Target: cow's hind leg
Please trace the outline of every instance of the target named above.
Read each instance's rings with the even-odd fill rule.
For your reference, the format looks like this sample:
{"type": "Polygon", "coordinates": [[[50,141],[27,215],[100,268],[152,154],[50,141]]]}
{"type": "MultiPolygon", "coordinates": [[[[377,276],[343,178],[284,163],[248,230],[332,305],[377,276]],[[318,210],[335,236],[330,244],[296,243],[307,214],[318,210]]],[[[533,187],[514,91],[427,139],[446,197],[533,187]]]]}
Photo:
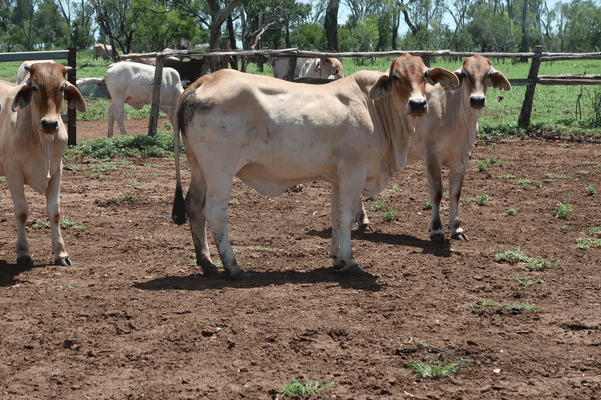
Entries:
{"type": "Polygon", "coordinates": [[[430,238],[432,242],[445,243],[445,237],[440,216],[440,207],[443,191],[441,173],[441,165],[436,157],[427,157],[426,160],[427,173],[428,177],[429,195],[432,208],[432,213],[430,229],[430,238]]]}
{"type": "Polygon", "coordinates": [[[367,230],[372,231],[371,227],[370,222],[367,216],[361,197],[359,197],[359,200],[357,206],[358,206],[357,210],[355,214],[355,220],[358,226],[358,230],[362,232],[367,230]]]}
{"type": "MultiPolygon", "coordinates": [[[[125,101],[113,99],[111,101],[111,107],[113,114],[113,119],[116,119],[118,125],[122,136],[128,135],[127,134],[124,123],[124,109],[125,101]]],[[[113,124],[109,118],[109,137],[112,137],[112,132],[113,124]]]]}
{"type": "Polygon", "coordinates": [[[191,183],[186,198],[186,210],[189,218],[190,226],[196,254],[196,263],[202,268],[204,276],[220,276],[221,274],[218,269],[212,261],[207,240],[206,227],[206,220],[203,208],[205,200],[206,190],[206,184],[202,172],[197,168],[192,169],[191,183]]]}
{"type": "Polygon", "coordinates": [[[229,239],[227,217],[227,210],[231,193],[231,189],[233,176],[228,176],[222,174],[213,181],[207,181],[207,189],[205,197],[204,215],[207,219],[221,258],[225,271],[232,280],[246,280],[251,277],[238,265],[229,239]]]}
{"type": "Polygon", "coordinates": [[[460,220],[458,214],[459,201],[461,194],[465,171],[465,166],[458,171],[451,170],[449,176],[450,209],[449,221],[449,225],[451,232],[451,238],[466,241],[469,240],[460,225],[460,220]]]}
{"type": "Polygon", "coordinates": [[[26,223],[29,213],[28,203],[24,193],[23,182],[15,182],[15,180],[7,177],[8,186],[13,200],[14,212],[16,218],[17,232],[16,253],[17,251],[17,265],[21,267],[28,268],[33,267],[33,261],[28,249],[28,243],[26,233],[26,223]]]}
{"type": "Polygon", "coordinates": [[[71,266],[72,262],[67,254],[59,223],[60,219],[60,198],[59,194],[60,190],[61,177],[60,172],[53,177],[46,191],[47,208],[47,212],[51,227],[52,235],[52,246],[56,265],[67,266],[71,266]]]}

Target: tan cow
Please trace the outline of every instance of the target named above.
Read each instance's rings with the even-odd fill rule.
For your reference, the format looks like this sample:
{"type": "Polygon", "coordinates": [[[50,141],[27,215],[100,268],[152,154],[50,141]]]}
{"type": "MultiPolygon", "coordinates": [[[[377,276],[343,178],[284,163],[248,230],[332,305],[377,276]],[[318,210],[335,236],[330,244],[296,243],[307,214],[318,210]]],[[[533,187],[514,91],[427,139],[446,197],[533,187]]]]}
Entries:
{"type": "Polygon", "coordinates": [[[320,180],[332,183],[332,241],[330,252],[335,267],[351,273],[365,273],[353,259],[351,245],[351,224],[356,212],[361,192],[373,196],[383,190],[395,172],[405,165],[409,142],[416,119],[428,111],[425,95],[426,84],[459,85],[456,75],[442,68],[427,68],[419,57],[405,54],[393,60],[388,72],[360,71],[350,76],[319,86],[276,80],[270,77],[246,74],[231,70],[221,70],[200,78],[181,95],[176,105],[175,154],[177,184],[172,218],[176,223],[183,224],[189,215],[198,263],[206,275],[219,275],[211,259],[207,242],[205,225],[208,221],[226,272],[233,279],[248,279],[247,275],[237,262],[229,240],[227,210],[234,175],[263,194],[271,196],[281,195],[288,188],[300,183],[320,180]],[[185,202],[182,193],[179,154],[180,128],[191,170],[191,182],[185,202]]]}
{"type": "Polygon", "coordinates": [[[0,100],[5,106],[0,113],[0,176],[5,176],[13,202],[17,225],[17,264],[26,267],[33,267],[33,262],[29,252],[25,226],[29,212],[28,203],[24,193],[24,185],[27,184],[40,194],[45,194],[47,202],[47,210],[52,232],[52,247],[56,265],[71,265],[60,230],[60,188],[62,168],[62,159],[67,143],[68,135],[60,116],[63,100],[67,101],[70,108],[75,108],[81,112],[85,112],[86,108],[83,98],[75,86],[65,80],[65,75],[69,68],[60,64],[48,63],[35,63],[29,69],[29,75],[21,86],[0,80],[0,100]]]}
{"type": "MultiPolygon", "coordinates": [[[[426,163],[432,214],[430,228],[430,237],[432,241],[443,242],[445,237],[440,217],[440,205],[443,193],[441,171],[443,166],[449,169],[449,192],[450,200],[449,225],[452,239],[468,240],[460,224],[458,208],[463,181],[471,152],[477,137],[479,116],[486,105],[486,93],[489,86],[510,91],[511,85],[504,75],[492,67],[488,58],[476,54],[465,59],[461,68],[454,72],[458,77],[461,85],[457,88],[444,88],[439,85],[426,88],[426,97],[429,105],[428,116],[417,121],[416,131],[411,140],[407,159],[407,163],[422,160],[426,163]]],[[[370,224],[362,207],[356,218],[361,230],[370,224]]]]}
{"type": "MultiPolygon", "coordinates": [[[[93,58],[95,61],[98,57],[102,57],[105,60],[112,60],[113,58],[112,51],[112,47],[111,45],[103,44],[94,44],[93,49],[93,58]]],[[[116,51],[117,55],[119,55],[118,51],[117,53],[116,51]]]]}
{"type": "Polygon", "coordinates": [[[337,58],[332,57],[328,58],[314,58],[307,60],[301,69],[298,78],[308,78],[329,79],[333,80],[343,78],[344,76],[344,69],[342,63],[337,58]]]}

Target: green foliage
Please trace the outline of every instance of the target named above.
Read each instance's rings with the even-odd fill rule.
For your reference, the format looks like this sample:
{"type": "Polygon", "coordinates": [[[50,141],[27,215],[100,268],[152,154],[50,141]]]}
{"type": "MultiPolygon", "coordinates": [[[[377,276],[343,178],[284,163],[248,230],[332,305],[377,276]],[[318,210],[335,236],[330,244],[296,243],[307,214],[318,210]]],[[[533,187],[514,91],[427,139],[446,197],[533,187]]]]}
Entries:
{"type": "Polygon", "coordinates": [[[520,184],[525,189],[527,189],[533,186],[540,187],[543,185],[540,181],[532,179],[511,179],[510,182],[516,184],[520,184]]]}
{"type": "Polygon", "coordinates": [[[572,206],[568,204],[558,203],[555,208],[555,216],[559,218],[567,218],[567,215],[573,212],[572,207],[572,206]]]}
{"type": "Polygon", "coordinates": [[[69,285],[60,285],[54,286],[54,290],[56,291],[71,290],[75,288],[75,286],[71,284],[67,284],[69,285]]]}
{"type": "Polygon", "coordinates": [[[515,262],[524,262],[528,268],[533,268],[540,269],[548,267],[553,267],[561,264],[560,260],[554,263],[550,263],[547,259],[541,258],[535,258],[527,256],[521,249],[518,250],[508,250],[500,252],[494,254],[496,259],[500,261],[515,262]]]}
{"type": "Polygon", "coordinates": [[[445,366],[441,362],[437,360],[426,363],[419,361],[410,362],[408,367],[416,371],[415,375],[424,378],[429,378],[436,379],[447,376],[451,376],[460,369],[465,368],[470,368],[469,365],[459,358],[455,358],[451,363],[445,366]]]}
{"type": "Polygon", "coordinates": [[[32,228],[36,229],[43,228],[49,228],[50,226],[50,222],[48,221],[36,221],[32,223],[32,228]]]}
{"type": "Polygon", "coordinates": [[[479,172],[485,172],[486,170],[487,165],[485,161],[479,160],[477,163],[477,168],[479,172]]]}
{"type": "Polygon", "coordinates": [[[430,210],[432,209],[432,205],[430,199],[425,199],[423,203],[423,210],[430,210]]]}
{"type": "Polygon", "coordinates": [[[294,43],[297,48],[304,49],[312,49],[323,50],[327,45],[327,39],[325,29],[322,24],[313,22],[314,23],[309,23],[299,24],[295,30],[290,35],[291,42],[294,43]]]}
{"type": "Polygon", "coordinates": [[[489,200],[493,200],[493,198],[491,196],[487,195],[478,195],[477,198],[478,205],[485,205],[489,200]]]}
{"type": "Polygon", "coordinates": [[[595,187],[591,186],[587,186],[586,188],[587,192],[587,195],[591,196],[592,195],[596,194],[597,192],[595,187]]]}
{"type": "Polygon", "coordinates": [[[388,207],[388,210],[382,214],[382,216],[385,220],[390,221],[396,219],[396,215],[395,211],[392,207],[388,207]]]}
{"type": "Polygon", "coordinates": [[[59,223],[59,225],[63,228],[72,228],[78,230],[85,230],[86,228],[85,226],[80,224],[81,223],[64,218],[59,223]]]}
{"type": "Polygon", "coordinates": [[[338,28],[338,36],[340,48],[342,52],[353,51],[374,51],[373,45],[378,42],[379,35],[378,30],[378,22],[376,16],[371,16],[362,21],[356,21],[356,26],[350,18],[345,25],[338,28]]]}
{"type": "Polygon", "coordinates": [[[296,377],[291,376],[289,381],[281,390],[282,393],[281,397],[292,396],[303,396],[316,395],[329,387],[335,383],[333,382],[323,384],[323,380],[313,382],[309,380],[305,377],[305,380],[301,382],[295,378],[296,377]]]}
{"type": "Polygon", "coordinates": [[[592,247],[601,247],[601,238],[591,238],[588,237],[584,238],[578,238],[577,241],[577,248],[582,249],[589,249],[592,247]]]}
{"type": "Polygon", "coordinates": [[[259,247],[261,246],[256,246],[248,248],[252,251],[270,252],[273,252],[273,249],[269,248],[259,247]]]}
{"type": "Polygon", "coordinates": [[[513,280],[517,280],[520,284],[524,286],[528,286],[539,283],[543,283],[543,281],[541,278],[537,278],[533,279],[528,276],[525,277],[513,275],[514,276],[510,276],[506,279],[513,280]]]}
{"type": "MultiPolygon", "coordinates": [[[[76,146],[70,146],[66,151],[66,157],[85,156],[96,158],[111,158],[119,156],[139,156],[143,155],[157,157],[173,154],[174,144],[174,138],[173,134],[163,132],[159,132],[154,136],[144,135],[122,136],[111,138],[101,138],[84,140],[80,140],[76,146]]],[[[180,152],[184,151],[183,144],[180,140],[180,152]]]]}
{"type": "Polygon", "coordinates": [[[505,213],[509,215],[513,215],[512,216],[517,214],[518,212],[518,210],[514,208],[510,208],[506,210],[505,213]]]}
{"type": "Polygon", "coordinates": [[[525,303],[519,303],[506,305],[502,308],[507,311],[514,310],[519,310],[536,312],[540,311],[540,308],[529,302],[523,302],[525,303]]]}
{"type": "Polygon", "coordinates": [[[479,303],[477,302],[466,303],[465,305],[473,309],[474,308],[481,308],[485,307],[498,306],[500,305],[497,301],[493,299],[483,298],[483,301],[479,303]]]}

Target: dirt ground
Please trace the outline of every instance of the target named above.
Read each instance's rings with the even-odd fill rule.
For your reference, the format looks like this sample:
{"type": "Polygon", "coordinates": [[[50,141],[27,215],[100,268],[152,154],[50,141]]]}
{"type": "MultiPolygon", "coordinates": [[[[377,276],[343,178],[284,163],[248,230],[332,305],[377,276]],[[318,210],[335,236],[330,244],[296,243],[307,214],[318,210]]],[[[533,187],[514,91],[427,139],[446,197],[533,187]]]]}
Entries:
{"type": "MultiPolygon", "coordinates": [[[[90,176],[93,163],[77,160],[64,170],[61,196],[63,217],[81,226],[62,229],[73,267],[53,267],[50,229],[33,223],[46,220],[44,197],[27,190],[31,213],[28,235],[35,266],[27,271],[16,266],[16,224],[6,182],[0,182],[0,399],[274,399],[291,377],[335,383],[315,398],[332,399],[601,399],[601,248],[578,249],[577,238],[590,237],[587,228],[601,225],[601,145],[553,141],[510,139],[487,143],[479,141],[471,158],[481,160],[502,159],[505,163],[487,163],[485,173],[470,163],[463,190],[463,200],[486,194],[493,198],[484,205],[462,200],[459,210],[469,242],[430,243],[428,230],[430,211],[422,209],[428,192],[424,164],[411,164],[397,174],[383,194],[384,211],[372,211],[373,202],[365,201],[374,232],[353,232],[354,258],[370,275],[349,277],[333,269],[328,254],[331,234],[328,184],[313,183],[277,198],[264,197],[236,180],[230,208],[230,234],[238,257],[252,277],[242,284],[203,276],[194,263],[192,240],[188,226],[177,227],[170,219],[175,180],[172,159],[132,159],[129,167],[90,176]],[[416,360],[450,363],[458,356],[469,366],[438,380],[417,378],[407,364],[416,360]],[[521,249],[529,256],[562,263],[541,269],[496,260],[495,252],[521,249]],[[501,176],[537,179],[543,186],[526,189],[501,176]],[[540,311],[505,310],[502,306],[532,302],[540,311]],[[554,216],[559,202],[572,205],[573,212],[564,219],[554,216]],[[391,206],[397,217],[389,222],[382,215],[391,206]],[[524,286],[515,277],[531,282],[540,277],[541,282],[524,286]],[[600,192],[588,196],[586,186],[595,186],[600,192]],[[499,306],[480,306],[486,300],[498,302],[499,306]],[[519,211],[513,216],[504,212],[511,207],[519,211]]],[[[106,122],[78,122],[79,140],[106,135],[106,122]]],[[[128,120],[129,133],[146,133],[148,120],[128,120]]],[[[190,177],[186,163],[182,169],[186,188],[190,177]]]]}

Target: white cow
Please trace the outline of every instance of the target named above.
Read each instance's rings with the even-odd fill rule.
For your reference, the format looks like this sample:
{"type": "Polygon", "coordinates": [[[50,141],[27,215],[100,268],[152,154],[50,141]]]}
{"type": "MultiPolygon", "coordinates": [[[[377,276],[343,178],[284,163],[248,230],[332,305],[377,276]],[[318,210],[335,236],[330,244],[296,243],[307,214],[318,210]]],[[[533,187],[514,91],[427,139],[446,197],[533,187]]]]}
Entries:
{"type": "MultiPolygon", "coordinates": [[[[106,85],[111,97],[111,104],[108,114],[108,137],[113,137],[113,126],[116,119],[122,135],[127,135],[124,124],[124,104],[128,104],[137,109],[141,109],[146,104],[152,104],[155,67],[133,62],[119,62],[109,66],[105,77],[106,85]]],[[[173,68],[164,67],[163,71],[160,95],[160,110],[164,111],[168,116],[172,125],[175,126],[175,106],[178,98],[184,90],[181,83],[179,73],[173,68]]]]}
{"type": "MultiPolygon", "coordinates": [[[[284,80],[289,80],[287,78],[289,59],[289,57],[274,57],[271,62],[273,77],[284,80]]],[[[302,68],[308,59],[309,58],[303,57],[298,57],[297,59],[294,77],[292,78],[298,78],[302,68]]]]}
{"type": "MultiPolygon", "coordinates": [[[[93,58],[95,61],[98,57],[102,57],[105,60],[112,60],[112,47],[111,45],[101,44],[94,44],[93,51],[93,58]]],[[[118,51],[116,55],[119,55],[118,51]]]]}
{"type": "Polygon", "coordinates": [[[295,184],[321,180],[332,183],[332,241],[330,252],[335,267],[351,273],[365,273],[353,260],[351,245],[351,224],[356,212],[361,192],[373,196],[383,190],[395,172],[404,166],[415,119],[425,114],[428,108],[425,96],[426,84],[459,85],[456,75],[442,68],[427,68],[419,57],[405,54],[393,60],[388,72],[360,71],[348,77],[320,86],[276,80],[270,77],[246,74],[231,70],[221,70],[205,76],[193,83],[178,100],[176,110],[178,123],[175,127],[175,156],[177,184],[172,218],[176,223],[183,224],[189,215],[198,262],[207,276],[220,274],[211,260],[207,242],[205,225],[208,221],[226,272],[233,279],[248,279],[247,275],[237,262],[229,240],[227,209],[234,175],[264,195],[277,196],[295,184]],[[180,128],[191,170],[191,184],[184,204],[179,163],[179,146],[180,128]]]}
{"type": "Polygon", "coordinates": [[[76,85],[82,96],[89,97],[93,99],[106,98],[110,98],[110,94],[107,88],[105,78],[99,78],[91,77],[89,78],[78,78],[76,81],[76,85]]]}
{"type": "Polygon", "coordinates": [[[342,63],[337,58],[332,57],[328,58],[316,58],[308,59],[304,64],[299,74],[298,78],[309,78],[328,79],[332,80],[339,79],[344,77],[344,69],[342,63]]]}
{"type": "Polygon", "coordinates": [[[19,67],[17,73],[16,82],[17,86],[24,82],[25,78],[28,74],[29,73],[28,71],[31,66],[36,63],[54,63],[54,61],[52,60],[27,60],[29,61],[24,61],[19,67]]]}
{"type": "Polygon", "coordinates": [[[56,265],[71,265],[60,230],[60,188],[62,168],[62,158],[67,145],[68,135],[60,116],[63,100],[67,101],[70,108],[75,108],[81,112],[85,112],[86,106],[83,98],[75,86],[64,80],[69,67],[54,63],[36,63],[28,70],[29,74],[25,82],[21,85],[0,81],[0,100],[5,106],[0,113],[0,176],[5,176],[13,201],[17,227],[17,237],[16,248],[18,265],[32,268],[33,262],[29,251],[25,225],[29,214],[28,203],[23,189],[26,183],[39,193],[46,196],[48,217],[51,225],[52,235],[52,247],[56,265]]]}
{"type": "MultiPolygon", "coordinates": [[[[426,163],[432,214],[430,228],[430,237],[432,241],[443,242],[445,237],[440,217],[440,205],[443,193],[441,171],[443,166],[449,169],[449,192],[450,200],[449,225],[452,239],[467,240],[458,216],[458,208],[464,177],[473,146],[477,138],[478,122],[482,110],[486,105],[486,93],[489,86],[510,91],[511,85],[504,75],[492,67],[488,58],[476,54],[465,59],[462,67],[455,72],[461,84],[458,88],[444,88],[439,85],[427,87],[426,92],[429,108],[427,118],[422,118],[417,121],[415,134],[411,138],[407,159],[407,163],[422,160],[426,163]]],[[[369,221],[366,216],[365,211],[362,207],[356,218],[361,230],[369,226],[369,221]]]]}

